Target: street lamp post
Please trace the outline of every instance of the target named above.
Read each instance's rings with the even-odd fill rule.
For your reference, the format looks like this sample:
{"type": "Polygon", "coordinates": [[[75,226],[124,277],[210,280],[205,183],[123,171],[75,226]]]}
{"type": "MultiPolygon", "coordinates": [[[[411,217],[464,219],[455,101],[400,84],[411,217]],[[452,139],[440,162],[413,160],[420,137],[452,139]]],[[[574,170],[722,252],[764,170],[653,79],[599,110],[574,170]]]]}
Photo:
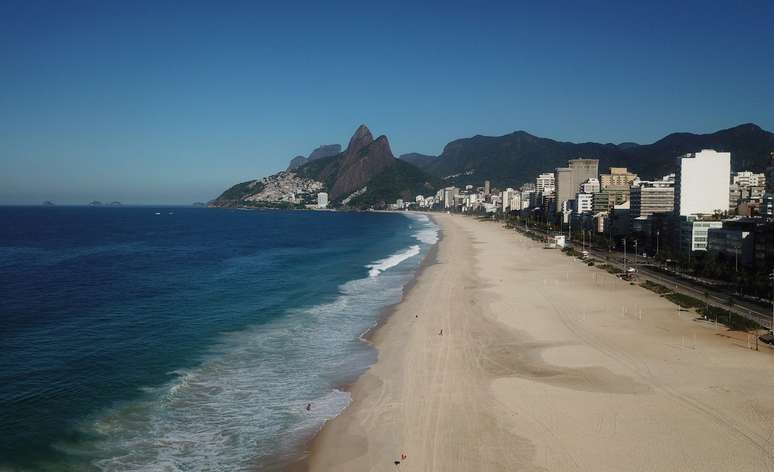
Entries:
{"type": "Polygon", "coordinates": [[[622,239],[624,247],[624,257],[623,261],[624,265],[624,270],[627,270],[627,244],[625,236],[624,238],[622,238],[622,239]]]}
{"type": "Polygon", "coordinates": [[[608,228],[609,239],[608,242],[608,258],[610,257],[612,248],[612,228],[608,228]]]}
{"type": "Polygon", "coordinates": [[[637,268],[638,242],[636,239],[634,242],[635,256],[634,261],[634,265],[635,271],[637,268]]]}
{"type": "Polygon", "coordinates": [[[659,251],[659,242],[660,230],[657,230],[657,245],[656,254],[658,257],[659,251]]]}

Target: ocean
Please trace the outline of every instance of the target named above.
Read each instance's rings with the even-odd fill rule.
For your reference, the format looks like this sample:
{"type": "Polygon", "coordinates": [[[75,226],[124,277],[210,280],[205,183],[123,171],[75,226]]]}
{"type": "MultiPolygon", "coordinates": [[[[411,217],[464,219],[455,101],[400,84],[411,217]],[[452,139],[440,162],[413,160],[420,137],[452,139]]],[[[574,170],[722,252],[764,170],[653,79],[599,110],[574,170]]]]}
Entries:
{"type": "Polygon", "coordinates": [[[375,324],[385,306],[398,302],[425,254],[438,239],[438,228],[423,214],[257,211],[172,207],[0,207],[0,470],[105,471],[209,471],[276,470],[299,458],[306,442],[330,419],[347,407],[351,397],[342,389],[375,361],[375,352],[360,336],[375,324]]]}

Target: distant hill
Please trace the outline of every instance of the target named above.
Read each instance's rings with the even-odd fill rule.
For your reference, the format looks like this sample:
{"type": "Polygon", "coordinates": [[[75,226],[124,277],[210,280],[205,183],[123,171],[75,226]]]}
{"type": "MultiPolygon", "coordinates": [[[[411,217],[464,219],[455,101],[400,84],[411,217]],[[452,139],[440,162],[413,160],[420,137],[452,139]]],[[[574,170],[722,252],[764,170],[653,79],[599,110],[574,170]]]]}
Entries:
{"type": "Polygon", "coordinates": [[[774,134],[764,130],[754,124],[749,123],[708,134],[676,133],[671,134],[652,144],[634,147],[625,150],[625,160],[636,171],[648,176],[658,176],[675,171],[677,161],[674,157],[704,149],[710,149],[731,152],[731,163],[732,171],[750,170],[756,172],[763,172],[770,164],[771,154],[774,150],[774,134]]]}
{"type": "Polygon", "coordinates": [[[411,199],[420,191],[425,194],[432,194],[440,187],[441,181],[429,175],[414,165],[397,159],[393,156],[387,137],[382,135],[375,139],[366,125],[361,125],[355,132],[345,150],[337,154],[308,160],[297,168],[257,180],[243,182],[232,187],[212,202],[210,206],[223,207],[248,206],[298,206],[314,203],[317,192],[327,191],[332,204],[360,208],[370,207],[381,208],[399,198],[411,199]]]}
{"type": "Polygon", "coordinates": [[[314,150],[310,154],[308,157],[300,156],[301,155],[295,157],[291,160],[287,169],[289,171],[294,170],[303,165],[311,161],[339,154],[341,151],[341,144],[330,144],[328,145],[322,145],[314,150]]]}
{"type": "Polygon", "coordinates": [[[409,163],[421,169],[423,169],[430,165],[437,160],[437,156],[429,155],[418,153],[407,153],[399,156],[398,159],[409,163]]]}
{"type": "Polygon", "coordinates": [[[425,160],[422,169],[435,176],[443,179],[449,184],[461,185],[478,183],[488,179],[496,186],[514,186],[533,180],[537,174],[565,165],[568,159],[582,157],[600,159],[600,172],[611,166],[625,166],[646,178],[654,178],[675,171],[677,156],[707,148],[732,152],[732,170],[749,170],[761,172],[769,165],[770,152],[774,151],[774,135],[753,124],[745,124],[708,134],[674,133],[650,145],[639,145],[635,143],[610,144],[562,142],[534,136],[524,131],[519,131],[499,137],[477,136],[456,140],[447,144],[439,157],[434,160],[425,160]]]}
{"type": "Polygon", "coordinates": [[[414,153],[402,155],[400,159],[393,157],[387,137],[383,135],[375,139],[365,125],[360,126],[352,137],[345,151],[330,155],[324,155],[338,145],[321,146],[325,152],[313,154],[296,168],[261,179],[239,183],[211,202],[211,206],[271,206],[294,207],[316,202],[316,192],[327,191],[333,204],[354,207],[380,207],[399,198],[407,199],[419,194],[430,195],[443,186],[477,184],[489,179],[495,187],[515,186],[532,181],[539,173],[552,171],[574,158],[598,158],[601,173],[611,166],[627,167],[645,179],[653,179],[675,171],[678,156],[703,149],[732,152],[732,170],[765,171],[770,164],[770,153],[774,152],[774,135],[753,124],[742,125],[708,134],[673,133],[652,144],[644,145],[628,142],[613,144],[564,142],[535,136],[523,131],[496,137],[478,135],[449,142],[438,157],[414,153]]]}

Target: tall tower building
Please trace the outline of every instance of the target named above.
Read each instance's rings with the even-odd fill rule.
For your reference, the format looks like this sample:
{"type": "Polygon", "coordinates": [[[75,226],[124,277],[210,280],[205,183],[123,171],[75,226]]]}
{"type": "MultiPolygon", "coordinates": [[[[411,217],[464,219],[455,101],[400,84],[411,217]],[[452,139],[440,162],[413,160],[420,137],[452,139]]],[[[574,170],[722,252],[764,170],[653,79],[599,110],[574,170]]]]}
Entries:
{"type": "Polygon", "coordinates": [[[555,188],[555,173],[540,173],[536,179],[536,190],[542,194],[549,194],[554,192],[555,188]]]}
{"type": "Polygon", "coordinates": [[[573,201],[580,188],[580,185],[590,179],[597,179],[598,175],[598,159],[573,159],[568,161],[568,167],[555,169],[555,188],[557,209],[562,208],[564,202],[573,201]]]}
{"type": "Polygon", "coordinates": [[[696,153],[690,153],[680,157],[677,169],[675,192],[675,213],[680,216],[699,215],[703,214],[710,215],[718,211],[725,211],[729,207],[730,153],[711,150],[703,150],[696,153]]]}

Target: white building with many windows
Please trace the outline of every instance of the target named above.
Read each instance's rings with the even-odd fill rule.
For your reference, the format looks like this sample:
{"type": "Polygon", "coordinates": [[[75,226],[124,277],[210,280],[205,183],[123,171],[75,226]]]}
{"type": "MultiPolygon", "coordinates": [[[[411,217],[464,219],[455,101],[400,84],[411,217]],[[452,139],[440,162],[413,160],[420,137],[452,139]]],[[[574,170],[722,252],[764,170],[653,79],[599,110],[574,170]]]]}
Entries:
{"type": "Polygon", "coordinates": [[[591,194],[600,192],[600,181],[595,178],[590,178],[580,185],[580,193],[591,194]]]}
{"type": "Polygon", "coordinates": [[[554,192],[555,188],[555,178],[554,173],[543,173],[538,175],[536,179],[536,190],[542,194],[550,194],[554,192]]]}
{"type": "Polygon", "coordinates": [[[735,172],[732,177],[732,183],[740,186],[755,187],[765,187],[766,181],[765,174],[761,173],[755,173],[748,171],[743,171],[739,172],[735,172]]]}
{"type": "Polygon", "coordinates": [[[585,213],[591,213],[593,208],[593,195],[590,193],[578,193],[576,196],[576,200],[575,204],[576,208],[576,212],[580,214],[585,213]]]}
{"type": "Polygon", "coordinates": [[[324,192],[321,192],[317,194],[317,207],[321,209],[326,209],[329,203],[328,193],[324,192]]]}
{"type": "Polygon", "coordinates": [[[679,216],[700,215],[709,215],[727,210],[729,205],[730,153],[711,150],[703,150],[696,153],[687,154],[681,157],[676,177],[675,196],[675,211],[679,216]]]}
{"type": "Polygon", "coordinates": [[[706,221],[699,220],[692,217],[687,217],[682,220],[680,228],[680,248],[682,253],[697,251],[706,251],[708,246],[708,233],[711,228],[722,228],[723,224],[720,220],[706,221]]]}

